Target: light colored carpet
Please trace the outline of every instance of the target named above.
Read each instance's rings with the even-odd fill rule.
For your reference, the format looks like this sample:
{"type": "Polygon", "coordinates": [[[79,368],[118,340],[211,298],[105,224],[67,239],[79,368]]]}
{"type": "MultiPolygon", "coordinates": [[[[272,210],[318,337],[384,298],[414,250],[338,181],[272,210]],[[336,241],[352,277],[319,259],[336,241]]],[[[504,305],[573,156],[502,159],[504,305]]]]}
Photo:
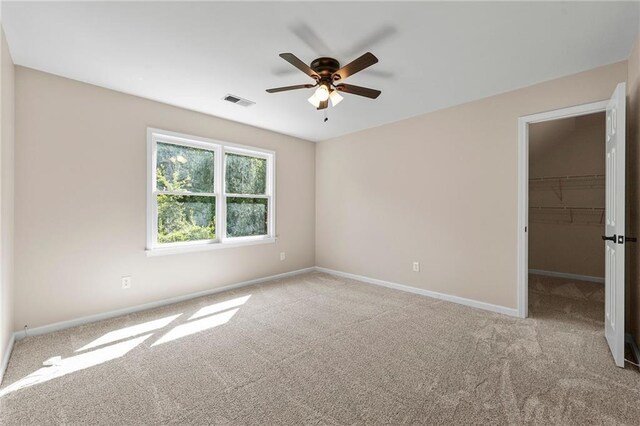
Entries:
{"type": "Polygon", "coordinates": [[[378,424],[638,424],[640,417],[640,376],[636,370],[615,368],[603,336],[602,285],[531,276],[530,285],[531,318],[522,320],[315,272],[41,336],[18,341],[8,368],[0,402],[0,424],[28,424],[378,424]],[[42,367],[46,359],[55,365],[42,367]]]}

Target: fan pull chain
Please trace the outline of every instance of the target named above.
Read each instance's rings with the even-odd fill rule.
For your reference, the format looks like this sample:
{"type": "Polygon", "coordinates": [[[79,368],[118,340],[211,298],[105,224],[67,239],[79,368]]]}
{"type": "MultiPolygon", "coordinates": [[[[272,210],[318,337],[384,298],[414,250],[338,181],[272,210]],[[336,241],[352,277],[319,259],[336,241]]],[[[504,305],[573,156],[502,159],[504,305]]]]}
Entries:
{"type": "Polygon", "coordinates": [[[322,120],[326,123],[328,121],[327,110],[325,107],[324,112],[324,120],[322,120]]]}

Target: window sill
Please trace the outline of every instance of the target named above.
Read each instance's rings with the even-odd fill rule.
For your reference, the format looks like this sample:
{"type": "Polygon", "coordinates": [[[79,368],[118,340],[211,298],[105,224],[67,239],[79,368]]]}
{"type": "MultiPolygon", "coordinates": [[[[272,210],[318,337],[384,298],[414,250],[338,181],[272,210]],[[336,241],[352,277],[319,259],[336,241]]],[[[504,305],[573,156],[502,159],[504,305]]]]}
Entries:
{"type": "Polygon", "coordinates": [[[165,247],[167,248],[160,248],[146,249],[146,256],[151,257],[194,252],[206,251],[230,248],[275,243],[276,238],[268,237],[267,238],[245,239],[238,241],[192,245],[165,247]]]}

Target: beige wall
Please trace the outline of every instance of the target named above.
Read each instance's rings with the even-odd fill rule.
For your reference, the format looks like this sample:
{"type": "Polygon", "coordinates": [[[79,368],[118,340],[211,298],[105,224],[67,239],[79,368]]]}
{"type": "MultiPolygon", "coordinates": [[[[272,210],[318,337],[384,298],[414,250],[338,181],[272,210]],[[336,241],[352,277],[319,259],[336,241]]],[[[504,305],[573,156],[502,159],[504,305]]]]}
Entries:
{"type": "Polygon", "coordinates": [[[15,330],[66,320],[310,266],[316,265],[510,307],[516,307],[516,170],[517,120],[519,116],[608,98],[618,82],[627,80],[626,61],[597,69],[313,145],[308,142],[16,66],[16,251],[15,330]],[[279,238],[276,244],[149,258],[145,254],[145,128],[149,126],[277,150],[277,223],[279,238]],[[120,287],[121,275],[133,275],[133,288],[125,292],[120,287]],[[412,261],[421,261],[422,272],[411,272],[412,261]],[[280,250],[288,253],[285,263],[278,260],[280,250]]]}
{"type": "Polygon", "coordinates": [[[315,147],[313,143],[32,70],[16,66],[16,255],[15,328],[33,327],[135,305],[307,267],[314,266],[315,147]],[[277,243],[271,244],[156,257],[145,256],[146,220],[146,126],[275,150],[277,157],[277,243]],[[132,289],[122,291],[120,278],[124,275],[132,275],[132,289]],[[287,251],[286,261],[279,261],[280,251],[287,251]]]}
{"type": "Polygon", "coordinates": [[[14,66],[3,31],[0,27],[0,369],[13,331],[13,243],[14,227],[13,223],[14,191],[14,103],[15,98],[14,87],[14,66]]]}
{"type": "MultiPolygon", "coordinates": [[[[627,92],[628,96],[627,127],[627,150],[626,154],[627,164],[627,195],[626,206],[627,214],[626,219],[627,235],[639,238],[640,216],[639,203],[640,159],[640,38],[638,38],[629,58],[628,63],[628,75],[627,92]]],[[[626,299],[627,325],[626,330],[634,336],[636,342],[640,342],[640,272],[638,267],[640,263],[638,245],[639,243],[626,244],[626,280],[627,286],[626,299]]]]}
{"type": "MultiPolygon", "coordinates": [[[[601,211],[577,211],[541,210],[532,208],[529,215],[529,269],[576,274],[604,278],[604,245],[600,236],[604,234],[604,225],[601,211]]],[[[556,176],[605,175],[605,112],[584,116],[533,124],[529,129],[529,177],[536,178],[556,176]]],[[[580,206],[604,208],[605,202],[604,178],[584,180],[561,180],[562,190],[556,180],[544,182],[535,181],[530,185],[529,206],[580,206]]]]}
{"type": "Polygon", "coordinates": [[[627,80],[627,65],[625,61],[507,93],[356,133],[318,144],[316,155],[316,262],[320,266],[513,308],[516,308],[517,120],[520,116],[609,98],[617,83],[627,80]],[[411,272],[411,261],[420,261],[423,270],[419,273],[411,272]]]}

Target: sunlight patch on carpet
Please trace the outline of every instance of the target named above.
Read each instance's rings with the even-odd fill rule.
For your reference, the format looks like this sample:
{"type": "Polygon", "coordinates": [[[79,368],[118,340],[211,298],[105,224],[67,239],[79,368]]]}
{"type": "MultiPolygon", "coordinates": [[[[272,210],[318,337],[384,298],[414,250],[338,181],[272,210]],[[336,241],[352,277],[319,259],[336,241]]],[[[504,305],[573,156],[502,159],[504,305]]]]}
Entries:
{"type": "Polygon", "coordinates": [[[178,314],[163,318],[109,332],[99,338],[76,350],[75,353],[94,348],[125,339],[160,329],[165,327],[183,314],[178,314]]]}
{"type": "Polygon", "coordinates": [[[133,339],[112,345],[86,353],[66,358],[56,358],[53,365],[41,368],[12,384],[0,392],[0,397],[20,389],[43,383],[56,378],[110,361],[122,357],[146,340],[152,334],[148,334],[133,339]]]}
{"type": "Polygon", "coordinates": [[[204,307],[200,309],[189,318],[189,320],[192,320],[220,312],[243,305],[248,301],[251,295],[236,298],[226,301],[217,303],[204,307]]]}
{"type": "Polygon", "coordinates": [[[151,346],[155,346],[187,336],[225,324],[238,312],[239,308],[236,308],[228,311],[176,326],[157,341],[151,346]]]}

